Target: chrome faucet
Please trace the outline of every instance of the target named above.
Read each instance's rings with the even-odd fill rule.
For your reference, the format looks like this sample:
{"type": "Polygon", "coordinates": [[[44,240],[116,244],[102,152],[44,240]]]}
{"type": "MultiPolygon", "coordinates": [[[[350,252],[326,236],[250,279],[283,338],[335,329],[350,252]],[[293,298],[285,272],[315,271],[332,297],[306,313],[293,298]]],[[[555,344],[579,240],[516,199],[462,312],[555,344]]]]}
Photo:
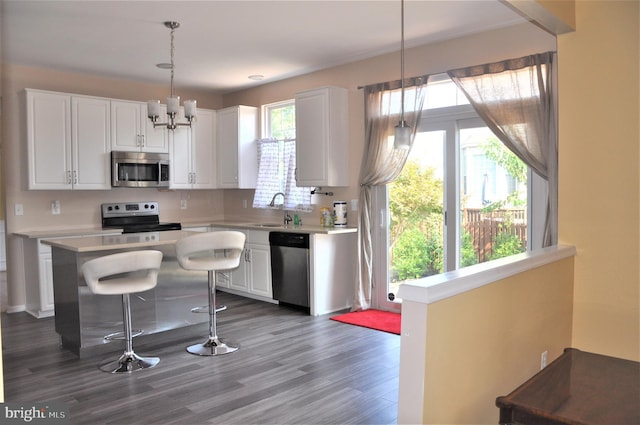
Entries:
{"type": "Polygon", "coordinates": [[[275,200],[278,195],[282,195],[283,199],[283,210],[284,212],[283,223],[286,227],[292,220],[292,219],[288,212],[284,208],[284,202],[285,194],[282,192],[278,192],[273,196],[271,201],[269,204],[270,207],[275,207],[275,200]]]}
{"type": "Polygon", "coordinates": [[[282,195],[283,199],[283,205],[284,207],[284,202],[285,194],[282,192],[277,192],[273,197],[269,205],[270,207],[274,207],[275,205],[275,200],[278,195],[282,195]]]}

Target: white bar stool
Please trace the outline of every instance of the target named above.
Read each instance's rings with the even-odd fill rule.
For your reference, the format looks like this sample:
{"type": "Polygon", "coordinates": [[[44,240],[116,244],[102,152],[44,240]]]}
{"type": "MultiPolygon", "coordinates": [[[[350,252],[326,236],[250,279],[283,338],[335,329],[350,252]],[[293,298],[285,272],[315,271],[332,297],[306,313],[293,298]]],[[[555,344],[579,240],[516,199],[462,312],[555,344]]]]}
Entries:
{"type": "Polygon", "coordinates": [[[132,345],[132,336],[130,294],[144,291],[154,288],[157,284],[157,277],[163,256],[162,252],[153,250],[141,250],[112,254],[90,260],[84,263],[81,268],[86,283],[92,293],[100,295],[122,295],[124,334],[126,345],[124,353],[116,361],[108,361],[99,366],[102,371],[113,373],[128,373],[138,370],[156,366],[160,362],[158,357],[141,357],[134,353],[132,345]]]}
{"type": "Polygon", "coordinates": [[[239,348],[226,345],[217,337],[216,292],[216,271],[227,270],[238,267],[245,242],[245,233],[234,231],[215,231],[217,232],[199,233],[182,238],[176,244],[177,259],[181,267],[187,270],[208,271],[208,286],[209,298],[208,302],[209,318],[209,337],[204,343],[194,344],[185,349],[190,353],[203,356],[212,356],[226,354],[235,351],[239,348]]]}

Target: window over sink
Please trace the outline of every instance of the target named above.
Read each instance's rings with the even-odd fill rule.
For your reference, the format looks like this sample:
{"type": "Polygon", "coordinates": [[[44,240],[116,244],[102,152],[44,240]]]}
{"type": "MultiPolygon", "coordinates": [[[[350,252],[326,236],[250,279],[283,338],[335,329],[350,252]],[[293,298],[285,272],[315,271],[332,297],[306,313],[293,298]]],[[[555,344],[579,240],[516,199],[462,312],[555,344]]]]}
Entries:
{"type": "Polygon", "coordinates": [[[258,178],[253,204],[253,208],[271,208],[272,199],[275,207],[291,210],[307,211],[311,210],[311,201],[310,188],[296,187],[295,172],[295,138],[296,134],[295,123],[295,100],[290,100],[262,105],[262,138],[258,142],[258,161],[259,165],[258,178]],[[274,196],[280,192],[285,196],[274,196]]]}

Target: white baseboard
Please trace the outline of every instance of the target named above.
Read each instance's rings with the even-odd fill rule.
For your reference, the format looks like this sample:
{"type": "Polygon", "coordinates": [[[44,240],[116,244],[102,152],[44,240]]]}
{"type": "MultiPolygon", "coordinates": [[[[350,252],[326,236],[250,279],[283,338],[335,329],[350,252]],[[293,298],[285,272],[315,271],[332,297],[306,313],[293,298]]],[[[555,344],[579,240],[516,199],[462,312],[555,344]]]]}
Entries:
{"type": "Polygon", "coordinates": [[[15,313],[22,312],[26,311],[26,306],[24,305],[20,305],[16,306],[7,306],[6,313],[15,313]]]}

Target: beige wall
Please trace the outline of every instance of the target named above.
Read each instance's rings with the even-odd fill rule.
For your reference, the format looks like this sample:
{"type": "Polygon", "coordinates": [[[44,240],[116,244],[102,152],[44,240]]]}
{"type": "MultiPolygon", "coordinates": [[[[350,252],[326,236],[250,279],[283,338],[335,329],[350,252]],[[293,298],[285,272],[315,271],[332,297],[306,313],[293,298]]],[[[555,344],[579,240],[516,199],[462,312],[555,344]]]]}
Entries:
{"type": "Polygon", "coordinates": [[[569,258],[489,284],[480,288],[428,305],[426,342],[427,354],[425,359],[424,424],[483,424],[498,423],[498,410],[495,405],[495,397],[508,393],[539,370],[541,353],[547,350],[549,362],[559,356],[571,343],[572,300],[573,294],[573,259],[569,258]]]}
{"type": "Polygon", "coordinates": [[[575,290],[573,346],[586,350],[640,361],[640,296],[639,171],[640,120],[639,101],[639,38],[640,3],[636,1],[576,1],[576,32],[560,36],[558,40],[559,62],[559,238],[562,243],[575,245],[578,250],[575,269],[575,290]]]}

